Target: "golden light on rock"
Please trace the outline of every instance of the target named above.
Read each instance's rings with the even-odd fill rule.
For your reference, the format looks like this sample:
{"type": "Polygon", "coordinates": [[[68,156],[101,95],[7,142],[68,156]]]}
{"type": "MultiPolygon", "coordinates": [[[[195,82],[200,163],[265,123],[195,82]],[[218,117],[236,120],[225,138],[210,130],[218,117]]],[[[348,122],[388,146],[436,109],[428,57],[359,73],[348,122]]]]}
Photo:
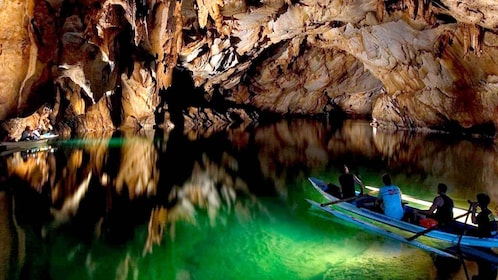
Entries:
{"type": "MultiPolygon", "coordinates": [[[[226,103],[230,111],[244,108],[281,115],[316,115],[340,112],[353,117],[375,118],[379,128],[427,129],[444,130],[452,123],[464,130],[477,130],[481,133],[493,133],[498,125],[496,114],[498,103],[496,82],[491,78],[498,74],[493,58],[497,56],[496,30],[498,20],[496,5],[492,0],[483,0],[466,3],[454,0],[445,0],[440,2],[416,0],[398,1],[265,1],[257,5],[246,1],[201,0],[180,2],[165,0],[149,2],[121,1],[91,1],[83,16],[76,14],[75,10],[56,1],[40,2],[26,1],[4,2],[0,15],[2,40],[0,60],[3,64],[0,120],[29,115],[45,101],[49,101],[55,110],[51,119],[60,133],[111,130],[121,127],[140,129],[145,127],[168,126],[183,119],[171,117],[191,106],[200,107],[193,99],[204,98],[206,107],[210,107],[214,97],[226,103]],[[202,97],[191,92],[177,93],[181,97],[169,100],[170,90],[180,91],[181,87],[203,89],[202,97]],[[191,85],[186,85],[183,79],[174,80],[174,70],[184,71],[189,77],[191,85]]],[[[204,115],[203,127],[220,124],[214,115],[204,115]]],[[[259,114],[241,114],[247,121],[256,122],[259,114]]]]}

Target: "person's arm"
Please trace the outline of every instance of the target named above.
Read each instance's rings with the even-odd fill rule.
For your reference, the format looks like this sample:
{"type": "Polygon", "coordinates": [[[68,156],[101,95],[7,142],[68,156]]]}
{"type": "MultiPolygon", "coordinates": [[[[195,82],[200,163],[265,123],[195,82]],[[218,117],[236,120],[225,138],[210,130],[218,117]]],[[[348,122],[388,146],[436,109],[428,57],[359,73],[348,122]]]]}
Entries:
{"type": "Polygon", "coordinates": [[[432,204],[428,210],[421,210],[417,212],[427,215],[432,215],[437,208],[443,206],[444,202],[443,198],[439,196],[437,196],[434,200],[432,204]]]}
{"type": "Polygon", "coordinates": [[[365,188],[363,183],[359,177],[355,175],[353,175],[354,180],[360,187],[360,195],[363,195],[364,194],[364,190],[365,188]]]}
{"type": "Polygon", "coordinates": [[[471,207],[471,217],[472,223],[477,224],[477,216],[476,214],[478,203],[474,202],[471,207]]]}
{"type": "Polygon", "coordinates": [[[33,135],[34,138],[36,139],[34,140],[38,140],[40,138],[40,134],[38,130],[36,129],[32,131],[33,135]]]}
{"type": "Polygon", "coordinates": [[[383,200],[381,194],[381,190],[380,188],[376,199],[374,202],[374,205],[377,207],[381,207],[382,205],[383,200]]]}
{"type": "Polygon", "coordinates": [[[401,206],[402,209],[404,209],[403,201],[402,196],[402,192],[400,188],[398,186],[399,194],[399,199],[401,206]]]}

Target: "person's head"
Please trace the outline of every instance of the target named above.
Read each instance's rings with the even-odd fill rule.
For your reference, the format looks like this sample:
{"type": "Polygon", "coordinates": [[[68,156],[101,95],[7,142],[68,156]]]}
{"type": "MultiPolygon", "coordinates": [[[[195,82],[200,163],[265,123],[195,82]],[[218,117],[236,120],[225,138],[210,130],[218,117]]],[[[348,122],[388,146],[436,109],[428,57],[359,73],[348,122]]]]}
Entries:
{"type": "Polygon", "coordinates": [[[490,199],[488,195],[483,193],[478,193],[476,197],[480,207],[483,208],[487,208],[488,204],[490,203],[490,199]]]}
{"type": "Polygon", "coordinates": [[[438,193],[446,193],[447,191],[447,185],[443,183],[439,183],[437,187],[438,191],[438,193]]]}
{"type": "Polygon", "coordinates": [[[348,174],[349,173],[349,169],[346,164],[345,166],[344,164],[343,168],[343,172],[344,174],[348,174]]]}
{"type": "Polygon", "coordinates": [[[391,179],[391,178],[388,174],[384,174],[386,175],[383,175],[382,180],[384,184],[385,185],[387,186],[392,184],[391,179]]]}

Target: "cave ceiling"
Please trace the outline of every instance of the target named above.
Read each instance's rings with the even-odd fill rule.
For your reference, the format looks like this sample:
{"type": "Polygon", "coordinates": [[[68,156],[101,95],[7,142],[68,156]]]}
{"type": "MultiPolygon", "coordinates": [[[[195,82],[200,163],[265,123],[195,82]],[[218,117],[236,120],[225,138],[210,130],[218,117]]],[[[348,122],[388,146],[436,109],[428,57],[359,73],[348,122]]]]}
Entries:
{"type": "Polygon", "coordinates": [[[338,112],[349,116],[371,118],[374,125],[389,128],[440,130],[456,129],[494,134],[498,125],[498,8],[493,1],[421,0],[341,0],[297,1],[187,0],[179,1],[157,0],[111,0],[103,1],[81,0],[46,0],[0,1],[0,105],[0,119],[5,130],[14,128],[13,119],[27,118],[42,105],[51,107],[50,120],[58,130],[72,132],[96,131],[122,128],[173,127],[180,122],[188,128],[255,120],[260,115],[249,110],[285,116],[315,116],[338,112]]]}

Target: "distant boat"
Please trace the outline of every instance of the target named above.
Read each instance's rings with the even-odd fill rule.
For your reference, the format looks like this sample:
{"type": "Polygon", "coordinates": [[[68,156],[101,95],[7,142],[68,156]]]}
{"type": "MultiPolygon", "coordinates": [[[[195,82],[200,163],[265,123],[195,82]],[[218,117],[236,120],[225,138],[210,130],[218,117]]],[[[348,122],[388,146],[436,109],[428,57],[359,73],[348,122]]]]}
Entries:
{"type": "Polygon", "coordinates": [[[41,147],[48,146],[50,141],[55,139],[59,136],[56,134],[44,134],[40,136],[40,139],[36,140],[13,141],[8,141],[0,142],[0,151],[3,151],[0,155],[4,155],[12,153],[18,151],[23,151],[41,147]]]}

